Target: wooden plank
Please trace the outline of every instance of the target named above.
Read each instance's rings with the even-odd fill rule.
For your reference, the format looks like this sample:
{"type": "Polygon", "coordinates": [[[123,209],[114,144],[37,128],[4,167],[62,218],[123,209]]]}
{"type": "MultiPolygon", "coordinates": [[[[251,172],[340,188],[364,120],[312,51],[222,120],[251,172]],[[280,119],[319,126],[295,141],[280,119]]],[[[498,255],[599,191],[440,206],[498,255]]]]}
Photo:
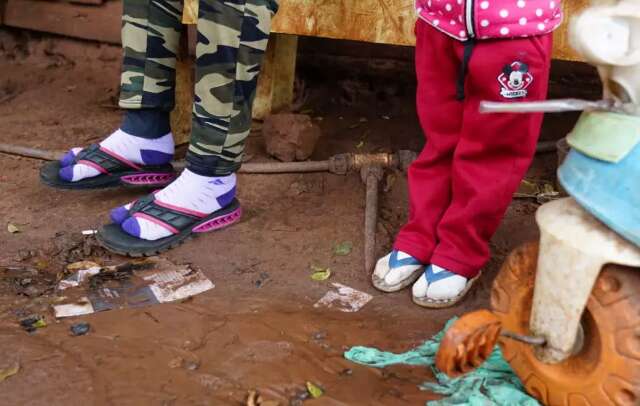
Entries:
{"type": "Polygon", "coordinates": [[[582,59],[572,48],[569,43],[568,26],[568,21],[570,16],[575,15],[580,11],[587,7],[591,2],[590,0],[564,0],[563,5],[565,16],[565,22],[563,25],[563,29],[558,30],[554,38],[554,58],[564,60],[571,60],[576,61],[582,59]]]}
{"type": "MultiPolygon", "coordinates": [[[[272,24],[272,33],[299,35],[387,44],[410,46],[416,45],[413,31],[416,18],[414,7],[414,0],[324,0],[319,4],[318,0],[281,0],[279,11],[272,24]]],[[[556,41],[554,55],[556,59],[575,60],[580,59],[568,44],[567,26],[566,22],[556,33],[556,41]]],[[[183,15],[183,24],[193,24],[197,23],[198,0],[185,0],[185,9],[183,15]]],[[[588,0],[564,0],[563,6],[566,16],[571,16],[588,4],[588,0]]]]}
{"type": "Polygon", "coordinates": [[[194,79],[195,73],[194,69],[195,61],[189,54],[189,38],[185,28],[181,41],[181,51],[177,59],[176,70],[176,78],[175,107],[171,114],[171,126],[176,145],[180,145],[188,143],[190,138],[192,119],[192,109],[194,97],[194,79]]]}
{"type": "MultiPolygon", "coordinates": [[[[317,0],[281,0],[280,9],[273,22],[272,28],[274,33],[301,35],[408,46],[414,45],[413,27],[415,22],[414,0],[323,0],[320,6],[317,0]]],[[[8,0],[5,23],[13,26],[114,43],[120,43],[120,20],[121,0],[106,1],[101,7],[89,7],[49,1],[25,0],[8,0]]],[[[571,60],[579,60],[569,45],[567,35],[567,23],[557,32],[554,57],[558,59],[571,60]]],[[[195,23],[197,19],[197,0],[185,0],[185,12],[182,20],[189,23],[195,23]]],[[[564,0],[565,16],[571,16],[588,4],[588,0],[564,0]]],[[[101,0],[77,0],[81,1],[103,1],[101,0]]]]}
{"type": "MultiPolygon", "coordinates": [[[[310,36],[409,46],[415,45],[414,27],[415,21],[414,0],[325,0],[319,4],[318,0],[280,0],[280,9],[273,22],[272,32],[310,36]]],[[[554,57],[561,59],[578,60],[579,58],[568,45],[567,36],[567,23],[557,31],[554,57]]],[[[588,4],[587,0],[564,0],[564,7],[567,18],[588,4]]]]}
{"type": "Polygon", "coordinates": [[[121,1],[108,1],[100,7],[59,2],[30,0],[8,0],[5,13],[5,24],[9,26],[59,34],[79,38],[94,40],[116,44],[120,43],[122,5],[121,1]]]}
{"type": "Polygon", "coordinates": [[[267,49],[264,62],[262,66],[256,96],[253,107],[253,118],[258,119],[263,119],[270,114],[285,111],[290,107],[293,101],[294,91],[295,72],[297,57],[297,51],[298,37],[294,35],[280,34],[272,34],[267,49]]]}

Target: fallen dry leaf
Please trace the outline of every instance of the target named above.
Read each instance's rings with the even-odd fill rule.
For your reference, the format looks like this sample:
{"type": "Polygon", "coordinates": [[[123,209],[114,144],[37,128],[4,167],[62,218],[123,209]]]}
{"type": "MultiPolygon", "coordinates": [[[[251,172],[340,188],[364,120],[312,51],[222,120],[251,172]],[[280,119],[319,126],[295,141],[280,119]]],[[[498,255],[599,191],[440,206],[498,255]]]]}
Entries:
{"type": "Polygon", "coordinates": [[[15,364],[8,368],[3,370],[0,370],[0,382],[1,382],[14,375],[18,373],[20,369],[20,365],[17,361],[15,364]]]}
{"type": "Polygon", "coordinates": [[[310,395],[315,399],[320,398],[324,393],[324,391],[319,387],[311,382],[306,382],[306,387],[310,395]]]}
{"type": "Polygon", "coordinates": [[[331,268],[323,268],[315,266],[310,267],[315,272],[311,275],[311,279],[315,280],[316,281],[323,281],[328,280],[332,273],[330,269],[331,268]]]}

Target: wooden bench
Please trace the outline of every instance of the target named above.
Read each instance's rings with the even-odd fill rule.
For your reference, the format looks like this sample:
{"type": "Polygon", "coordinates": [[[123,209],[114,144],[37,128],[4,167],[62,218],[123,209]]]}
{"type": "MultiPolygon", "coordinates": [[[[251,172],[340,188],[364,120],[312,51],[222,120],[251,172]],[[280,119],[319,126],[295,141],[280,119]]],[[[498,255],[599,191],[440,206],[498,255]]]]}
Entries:
{"type": "MultiPolygon", "coordinates": [[[[309,36],[405,46],[415,46],[415,37],[413,31],[416,17],[414,7],[414,0],[280,0],[280,9],[272,24],[272,33],[254,104],[254,118],[261,119],[270,113],[286,110],[293,100],[297,45],[297,36],[309,36]]],[[[185,71],[191,68],[189,62],[179,64],[179,107],[174,114],[174,126],[179,128],[180,138],[188,129],[187,120],[189,116],[192,84],[189,80],[190,74],[185,71]]],[[[562,29],[557,31],[555,41],[554,58],[565,60],[580,60],[568,44],[567,27],[565,23],[562,29]]],[[[197,24],[198,0],[185,0],[183,23],[188,25],[197,24]]],[[[569,16],[588,4],[588,0],[564,0],[565,15],[569,16]]]]}
{"type": "MultiPolygon", "coordinates": [[[[295,73],[298,36],[309,36],[405,46],[413,46],[415,41],[413,30],[415,21],[414,0],[280,0],[280,9],[272,24],[272,33],[258,88],[254,109],[254,117],[260,119],[273,112],[284,110],[292,103],[295,73]]],[[[119,43],[120,21],[121,0],[73,0],[73,2],[44,0],[0,0],[0,14],[5,1],[4,23],[11,26],[57,33],[70,36],[119,43]]],[[[173,115],[179,139],[187,136],[190,124],[192,89],[191,60],[185,57],[178,65],[178,107],[173,115]]],[[[565,60],[579,60],[568,44],[566,24],[556,32],[554,58],[565,60]]],[[[195,24],[197,19],[197,0],[185,0],[183,20],[184,24],[195,24]]],[[[587,5],[589,0],[563,0],[565,14],[570,16],[587,5]]]]}

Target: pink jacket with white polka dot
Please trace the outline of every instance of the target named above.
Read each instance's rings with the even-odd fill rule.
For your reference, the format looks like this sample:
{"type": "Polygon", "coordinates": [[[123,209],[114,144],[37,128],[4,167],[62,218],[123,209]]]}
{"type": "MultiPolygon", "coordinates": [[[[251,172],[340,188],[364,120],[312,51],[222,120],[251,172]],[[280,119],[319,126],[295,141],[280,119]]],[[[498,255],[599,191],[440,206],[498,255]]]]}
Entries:
{"type": "Polygon", "coordinates": [[[553,31],[561,24],[563,16],[561,5],[561,0],[416,0],[416,6],[419,17],[443,32],[461,41],[465,41],[471,38],[482,39],[524,37],[545,34],[553,31]]]}

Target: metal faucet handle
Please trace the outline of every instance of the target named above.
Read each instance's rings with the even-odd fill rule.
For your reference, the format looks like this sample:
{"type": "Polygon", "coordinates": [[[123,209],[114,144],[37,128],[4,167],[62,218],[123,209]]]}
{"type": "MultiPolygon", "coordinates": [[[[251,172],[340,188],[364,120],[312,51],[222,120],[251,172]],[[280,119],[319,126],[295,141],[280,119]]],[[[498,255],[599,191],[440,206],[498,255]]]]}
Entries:
{"type": "Polygon", "coordinates": [[[551,113],[581,111],[605,111],[636,115],[640,115],[640,106],[630,103],[624,103],[614,100],[605,100],[593,101],[578,99],[559,99],[555,100],[528,102],[496,102],[484,101],[480,103],[480,113],[551,113]]]}

